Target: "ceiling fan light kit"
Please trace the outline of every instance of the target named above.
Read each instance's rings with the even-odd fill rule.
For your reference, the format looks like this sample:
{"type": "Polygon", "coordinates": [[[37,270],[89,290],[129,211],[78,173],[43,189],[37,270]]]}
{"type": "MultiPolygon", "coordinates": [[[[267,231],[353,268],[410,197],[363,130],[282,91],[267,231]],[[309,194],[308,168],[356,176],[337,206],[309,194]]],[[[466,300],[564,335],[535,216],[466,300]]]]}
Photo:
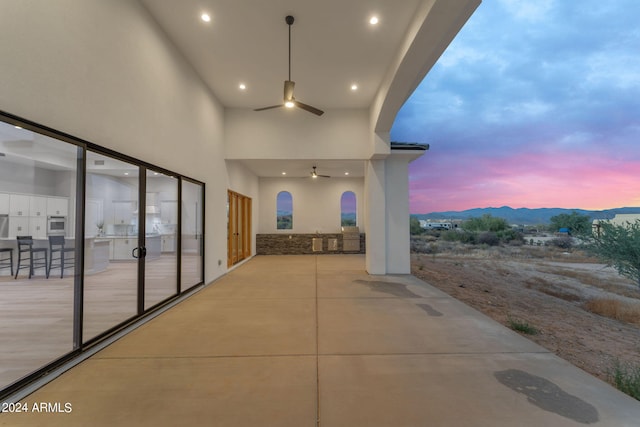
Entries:
{"type": "Polygon", "coordinates": [[[294,16],[289,15],[284,19],[289,28],[289,60],[288,65],[289,75],[288,79],[284,83],[284,92],[283,103],[281,104],[265,107],[254,109],[254,111],[262,111],[276,108],[285,107],[290,108],[297,107],[321,117],[324,111],[296,100],[294,96],[294,92],[295,82],[291,80],[291,27],[294,22],[294,16]]]}
{"type": "Polygon", "coordinates": [[[319,177],[324,178],[329,178],[332,176],[318,174],[317,171],[317,167],[314,165],[312,168],[311,177],[314,178],[314,179],[319,177]]]}

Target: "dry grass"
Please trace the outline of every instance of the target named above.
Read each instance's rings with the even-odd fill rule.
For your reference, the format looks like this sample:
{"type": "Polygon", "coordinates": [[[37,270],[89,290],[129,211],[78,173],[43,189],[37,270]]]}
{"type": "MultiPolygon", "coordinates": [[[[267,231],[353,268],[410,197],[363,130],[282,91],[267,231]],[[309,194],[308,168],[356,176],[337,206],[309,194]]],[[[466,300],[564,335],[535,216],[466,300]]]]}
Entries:
{"type": "Polygon", "coordinates": [[[640,299],[640,293],[636,287],[627,279],[621,276],[616,279],[610,279],[606,281],[590,272],[582,272],[561,268],[549,268],[541,267],[540,269],[544,272],[573,279],[590,286],[605,290],[605,291],[630,298],[640,299]]]}
{"type": "Polygon", "coordinates": [[[640,325],[640,304],[624,302],[613,298],[595,298],[585,302],[583,305],[584,309],[593,313],[627,323],[640,325]]]}
{"type": "Polygon", "coordinates": [[[573,302],[581,301],[582,298],[580,296],[573,293],[564,291],[564,290],[559,288],[552,283],[540,277],[536,277],[525,280],[525,285],[527,288],[536,290],[543,293],[566,301],[573,302]]]}

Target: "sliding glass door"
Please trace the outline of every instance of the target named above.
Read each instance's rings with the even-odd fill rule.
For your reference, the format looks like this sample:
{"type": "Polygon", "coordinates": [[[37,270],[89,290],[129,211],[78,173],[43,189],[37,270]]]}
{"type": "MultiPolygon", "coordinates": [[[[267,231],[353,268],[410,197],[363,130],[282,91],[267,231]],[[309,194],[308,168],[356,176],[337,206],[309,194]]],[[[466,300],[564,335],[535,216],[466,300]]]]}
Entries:
{"type": "Polygon", "coordinates": [[[125,161],[94,152],[87,151],[86,181],[84,300],[83,339],[86,341],[138,315],[139,269],[138,265],[140,232],[140,217],[144,218],[144,213],[140,213],[140,167],[125,161]]]}
{"type": "Polygon", "coordinates": [[[4,397],[49,371],[63,361],[75,357],[91,345],[204,281],[204,184],[178,175],[146,163],[7,114],[0,112],[0,362],[0,397],[4,397]]]}
{"type": "Polygon", "coordinates": [[[75,350],[74,335],[74,297],[79,281],[79,271],[75,262],[82,252],[75,242],[80,241],[75,233],[78,180],[83,151],[81,147],[31,130],[21,123],[3,121],[0,116],[0,389],[4,388],[54,360],[75,350]],[[65,247],[66,265],[60,263],[61,247],[65,247]],[[59,245],[51,245],[50,237],[59,245]],[[31,266],[30,257],[35,261],[31,266]]]}
{"type": "Polygon", "coordinates": [[[180,250],[181,258],[181,290],[183,291],[204,282],[204,247],[203,236],[204,230],[203,226],[204,208],[204,187],[202,184],[182,179],[181,192],[181,238],[180,242],[181,246],[180,250]]]}
{"type": "Polygon", "coordinates": [[[178,208],[178,198],[179,180],[175,177],[147,169],[146,176],[145,214],[144,259],[144,308],[147,309],[178,293],[178,258],[177,254],[178,208]]]}

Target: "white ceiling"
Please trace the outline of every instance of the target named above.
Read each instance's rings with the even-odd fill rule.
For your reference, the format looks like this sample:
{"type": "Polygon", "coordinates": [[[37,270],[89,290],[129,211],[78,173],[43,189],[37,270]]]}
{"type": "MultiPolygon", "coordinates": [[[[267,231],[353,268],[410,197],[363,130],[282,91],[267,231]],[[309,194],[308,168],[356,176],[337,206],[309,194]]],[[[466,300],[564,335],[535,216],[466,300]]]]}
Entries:
{"type": "MultiPolygon", "coordinates": [[[[281,103],[283,95],[283,83],[288,77],[288,28],[284,16],[292,15],[296,18],[292,28],[292,80],[296,81],[295,94],[297,100],[324,110],[344,108],[369,108],[391,66],[402,48],[413,20],[424,0],[140,0],[171,41],[209,87],[218,100],[227,108],[257,108],[281,103]],[[212,17],[211,22],[205,23],[199,18],[204,11],[212,17]],[[380,19],[376,26],[369,25],[369,19],[375,15],[380,19]],[[243,82],[248,88],[243,91],[237,86],[243,82]],[[350,88],[355,82],[359,89],[354,92],[350,88]]],[[[287,172],[287,177],[307,177],[315,163],[319,173],[343,178],[348,170],[351,177],[363,177],[364,161],[310,159],[306,160],[244,160],[240,162],[259,177],[282,177],[282,171],[287,172]]],[[[436,46],[442,42],[439,25],[443,20],[436,16],[431,24],[436,38],[429,41],[436,46]]],[[[111,166],[89,166],[108,174],[111,166]]],[[[408,82],[408,86],[416,85],[420,82],[408,82]]],[[[119,167],[113,173],[120,173],[119,167]]]]}
{"type": "Polygon", "coordinates": [[[288,77],[288,28],[284,17],[290,14],[296,18],[292,28],[292,79],[296,82],[295,95],[298,100],[324,110],[334,108],[366,108],[371,104],[385,74],[403,40],[420,0],[156,0],[141,1],[225,107],[238,108],[255,108],[277,104],[283,100],[283,83],[288,77]],[[210,23],[203,22],[199,16],[206,11],[212,18],[210,23]],[[374,15],[379,17],[379,25],[369,25],[369,18],[374,15]],[[349,87],[355,82],[360,88],[353,93],[349,87]],[[242,92],[238,87],[242,81],[248,88],[242,92]]]}

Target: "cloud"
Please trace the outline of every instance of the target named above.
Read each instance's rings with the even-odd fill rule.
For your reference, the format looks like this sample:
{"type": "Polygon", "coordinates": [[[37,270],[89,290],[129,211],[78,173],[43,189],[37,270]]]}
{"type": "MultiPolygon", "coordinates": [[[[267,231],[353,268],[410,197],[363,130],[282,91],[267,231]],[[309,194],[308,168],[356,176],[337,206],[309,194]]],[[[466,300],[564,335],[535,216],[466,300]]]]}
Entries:
{"type": "Polygon", "coordinates": [[[611,207],[637,204],[640,188],[636,178],[640,173],[640,151],[636,148],[640,138],[640,34],[636,20],[640,13],[640,2],[633,0],[600,1],[584,0],[577,9],[571,2],[502,0],[483,3],[398,114],[392,132],[392,140],[428,142],[431,146],[430,152],[410,165],[411,208],[414,213],[446,209],[481,207],[489,203],[497,205],[532,204],[578,208],[599,205],[611,207]],[[570,197],[566,193],[567,188],[572,189],[570,197]]]}

